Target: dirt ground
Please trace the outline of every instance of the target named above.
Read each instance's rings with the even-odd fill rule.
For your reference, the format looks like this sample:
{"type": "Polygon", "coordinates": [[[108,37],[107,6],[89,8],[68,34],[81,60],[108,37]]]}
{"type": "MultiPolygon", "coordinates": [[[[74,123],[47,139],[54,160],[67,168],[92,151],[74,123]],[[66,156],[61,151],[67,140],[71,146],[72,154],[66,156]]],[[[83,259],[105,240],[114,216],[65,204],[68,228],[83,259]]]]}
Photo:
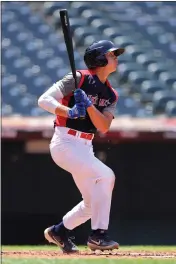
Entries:
{"type": "Polygon", "coordinates": [[[160,259],[158,258],[167,259],[176,259],[176,251],[174,252],[170,252],[140,251],[133,252],[129,251],[112,251],[114,252],[107,251],[103,252],[97,251],[93,253],[93,252],[87,250],[79,252],[80,253],[74,254],[65,254],[60,251],[56,251],[36,250],[24,250],[22,251],[2,251],[2,257],[21,258],[40,258],[51,259],[56,258],[54,259],[72,258],[70,259],[76,258],[80,258],[78,259],[85,258],[114,258],[118,259],[129,258],[141,258],[160,259]]]}

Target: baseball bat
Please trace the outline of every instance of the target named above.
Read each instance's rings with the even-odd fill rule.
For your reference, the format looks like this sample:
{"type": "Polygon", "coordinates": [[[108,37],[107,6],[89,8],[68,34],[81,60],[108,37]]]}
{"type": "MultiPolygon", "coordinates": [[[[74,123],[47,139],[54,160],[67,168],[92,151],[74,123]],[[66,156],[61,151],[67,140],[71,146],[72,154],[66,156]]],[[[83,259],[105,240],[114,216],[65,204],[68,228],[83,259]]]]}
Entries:
{"type": "Polygon", "coordinates": [[[74,56],[73,47],[72,39],[71,34],[69,18],[67,9],[64,9],[60,10],[60,16],[62,28],[63,33],[66,46],[68,55],[71,68],[71,69],[75,83],[75,89],[77,89],[77,85],[76,72],[74,56]]]}
{"type": "MultiPolygon", "coordinates": [[[[69,18],[67,9],[64,9],[60,10],[60,17],[62,28],[63,33],[66,46],[68,55],[71,68],[71,69],[75,83],[75,89],[79,88],[77,86],[76,72],[75,63],[73,47],[73,45],[71,33],[70,26],[69,18]]],[[[80,119],[84,119],[86,117],[82,116],[81,115],[80,119]]]]}

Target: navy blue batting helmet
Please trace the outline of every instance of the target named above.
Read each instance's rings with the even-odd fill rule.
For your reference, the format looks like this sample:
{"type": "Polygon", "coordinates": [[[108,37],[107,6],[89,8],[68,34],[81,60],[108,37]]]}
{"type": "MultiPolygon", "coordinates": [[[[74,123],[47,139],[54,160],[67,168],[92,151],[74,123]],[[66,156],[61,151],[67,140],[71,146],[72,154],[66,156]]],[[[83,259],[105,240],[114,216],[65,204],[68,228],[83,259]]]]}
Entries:
{"type": "Polygon", "coordinates": [[[125,49],[123,48],[119,48],[115,47],[114,43],[110,41],[106,40],[101,40],[93,43],[85,50],[84,59],[84,61],[86,65],[89,69],[92,69],[98,67],[103,67],[107,65],[108,63],[108,62],[105,56],[106,53],[112,51],[114,52],[115,56],[118,56],[124,53],[125,49]]]}

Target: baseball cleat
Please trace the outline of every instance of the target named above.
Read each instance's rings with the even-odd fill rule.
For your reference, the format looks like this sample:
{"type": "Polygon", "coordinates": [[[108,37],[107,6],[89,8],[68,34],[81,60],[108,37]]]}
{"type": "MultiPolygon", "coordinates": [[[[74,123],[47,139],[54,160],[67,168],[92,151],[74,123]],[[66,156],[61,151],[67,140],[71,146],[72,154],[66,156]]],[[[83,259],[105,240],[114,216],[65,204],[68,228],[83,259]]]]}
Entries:
{"type": "Polygon", "coordinates": [[[59,235],[59,233],[56,233],[54,230],[53,226],[52,226],[45,229],[44,234],[44,235],[46,239],[50,243],[56,244],[64,253],[77,253],[79,251],[75,244],[72,241],[70,237],[64,236],[64,237],[59,235]]]}
{"type": "Polygon", "coordinates": [[[101,234],[93,234],[89,236],[88,240],[87,245],[90,249],[94,251],[97,250],[110,250],[117,249],[119,248],[119,244],[116,242],[110,239],[108,235],[106,234],[108,233],[102,233],[104,234],[99,233],[101,234]]]}

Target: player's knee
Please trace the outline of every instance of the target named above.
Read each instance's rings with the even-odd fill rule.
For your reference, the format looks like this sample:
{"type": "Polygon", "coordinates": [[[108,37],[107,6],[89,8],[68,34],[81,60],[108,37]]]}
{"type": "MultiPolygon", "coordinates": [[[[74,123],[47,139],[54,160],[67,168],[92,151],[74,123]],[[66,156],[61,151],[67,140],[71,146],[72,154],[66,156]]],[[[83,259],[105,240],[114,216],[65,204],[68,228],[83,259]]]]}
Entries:
{"type": "Polygon", "coordinates": [[[114,188],[115,180],[115,176],[114,172],[110,169],[111,170],[110,179],[110,183],[112,190],[114,188]]]}
{"type": "Polygon", "coordinates": [[[84,207],[88,209],[91,208],[91,204],[89,202],[83,201],[84,205],[84,207]]]}
{"type": "Polygon", "coordinates": [[[110,187],[111,188],[113,189],[115,182],[115,175],[113,171],[111,170],[113,169],[108,168],[106,174],[104,174],[104,179],[106,182],[110,187]]]}

